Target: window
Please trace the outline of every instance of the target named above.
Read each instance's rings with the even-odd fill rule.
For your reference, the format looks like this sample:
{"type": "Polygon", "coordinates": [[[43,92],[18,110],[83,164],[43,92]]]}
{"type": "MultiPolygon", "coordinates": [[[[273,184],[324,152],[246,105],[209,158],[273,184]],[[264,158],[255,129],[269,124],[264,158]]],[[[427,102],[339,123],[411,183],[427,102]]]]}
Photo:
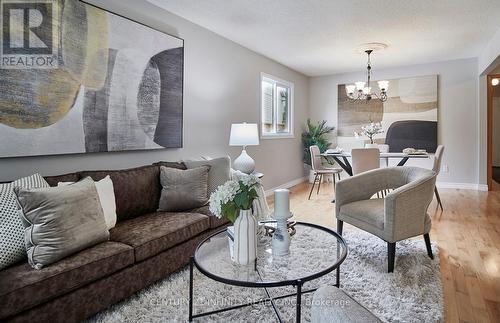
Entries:
{"type": "Polygon", "coordinates": [[[263,73],[261,75],[261,138],[293,138],[293,83],[288,82],[263,73]]]}

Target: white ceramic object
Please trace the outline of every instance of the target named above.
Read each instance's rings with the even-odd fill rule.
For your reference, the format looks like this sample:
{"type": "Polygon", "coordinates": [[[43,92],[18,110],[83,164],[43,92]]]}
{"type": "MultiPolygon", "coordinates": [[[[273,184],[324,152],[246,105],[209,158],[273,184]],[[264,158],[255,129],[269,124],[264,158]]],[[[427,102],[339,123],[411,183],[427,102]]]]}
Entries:
{"type": "Polygon", "coordinates": [[[275,207],[273,216],[277,223],[275,232],[273,233],[272,244],[272,254],[277,256],[281,256],[289,254],[290,242],[290,235],[287,228],[287,221],[292,215],[290,211],[289,202],[289,190],[285,189],[279,189],[274,191],[275,207]]]}
{"type": "Polygon", "coordinates": [[[245,149],[243,149],[242,152],[239,157],[236,158],[233,163],[233,168],[247,174],[251,174],[255,169],[255,163],[253,159],[248,155],[245,149]]]}
{"type": "Polygon", "coordinates": [[[373,144],[369,143],[371,144],[365,144],[365,148],[380,148],[377,146],[379,145],[375,143],[373,144]]]}
{"type": "Polygon", "coordinates": [[[251,210],[240,210],[237,218],[234,224],[234,261],[240,265],[248,265],[253,264],[256,258],[257,246],[257,221],[253,215],[251,210]]]}
{"type": "Polygon", "coordinates": [[[228,241],[230,253],[230,257],[233,262],[235,261],[234,254],[234,242],[232,238],[228,236],[228,241]]]}
{"type": "Polygon", "coordinates": [[[276,256],[283,256],[289,254],[290,245],[291,241],[290,235],[287,228],[287,219],[281,219],[277,221],[276,229],[273,234],[272,243],[272,254],[276,256]]]}

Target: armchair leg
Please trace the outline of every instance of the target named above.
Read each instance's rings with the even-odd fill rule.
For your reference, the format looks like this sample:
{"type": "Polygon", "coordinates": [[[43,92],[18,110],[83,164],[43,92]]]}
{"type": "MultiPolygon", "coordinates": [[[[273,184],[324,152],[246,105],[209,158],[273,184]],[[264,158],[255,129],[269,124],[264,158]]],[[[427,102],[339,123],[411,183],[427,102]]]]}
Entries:
{"type": "Polygon", "coordinates": [[[441,209],[443,212],[443,207],[440,197],[439,193],[436,187],[435,186],[435,190],[434,190],[436,198],[441,209]]]}
{"type": "Polygon", "coordinates": [[[426,246],[428,256],[432,259],[434,259],[431,246],[429,233],[425,234],[424,233],[424,238],[426,246]]]}
{"type": "Polygon", "coordinates": [[[314,188],[318,175],[319,174],[315,174],[315,176],[312,187],[311,188],[309,195],[308,200],[310,200],[312,192],[314,188]]]}
{"type": "Polygon", "coordinates": [[[396,247],[396,243],[389,243],[389,242],[387,243],[388,249],[388,273],[392,273],[394,271],[395,255],[396,247]]]}
{"type": "Polygon", "coordinates": [[[343,221],[341,220],[337,220],[337,233],[340,235],[342,235],[343,229],[343,221]]]}
{"type": "Polygon", "coordinates": [[[334,191],[335,193],[336,179],[335,174],[332,175],[333,179],[333,183],[334,191]]]}

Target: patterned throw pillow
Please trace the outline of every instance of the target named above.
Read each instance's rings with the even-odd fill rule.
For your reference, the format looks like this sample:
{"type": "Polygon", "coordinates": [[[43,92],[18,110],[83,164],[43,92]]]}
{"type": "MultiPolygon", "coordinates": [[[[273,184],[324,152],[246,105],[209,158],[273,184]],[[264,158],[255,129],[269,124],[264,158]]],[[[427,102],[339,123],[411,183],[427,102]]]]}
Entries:
{"type": "Polygon", "coordinates": [[[204,160],[199,161],[189,160],[184,161],[184,163],[188,169],[190,169],[202,166],[210,166],[208,177],[208,197],[216,190],[218,186],[222,185],[231,179],[231,175],[230,171],[231,167],[231,161],[229,156],[224,157],[204,160]]]}
{"type": "Polygon", "coordinates": [[[10,183],[4,184],[0,184],[0,270],[26,258],[26,250],[24,238],[24,226],[18,214],[18,208],[15,195],[13,191],[14,187],[31,188],[37,188],[50,187],[40,174],[35,174],[31,176],[22,178],[10,183]]]}

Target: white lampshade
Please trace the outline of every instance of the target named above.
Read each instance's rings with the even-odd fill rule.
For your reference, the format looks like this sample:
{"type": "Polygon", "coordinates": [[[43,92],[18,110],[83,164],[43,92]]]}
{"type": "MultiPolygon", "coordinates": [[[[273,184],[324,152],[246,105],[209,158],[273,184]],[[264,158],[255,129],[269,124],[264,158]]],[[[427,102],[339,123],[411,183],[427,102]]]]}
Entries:
{"type": "Polygon", "coordinates": [[[371,93],[371,87],[365,87],[362,89],[363,93],[363,94],[367,95],[371,93]]]}
{"type": "Polygon", "coordinates": [[[347,85],[345,86],[346,92],[349,95],[354,93],[356,88],[356,86],[354,85],[347,85]]]}
{"type": "Polygon", "coordinates": [[[388,89],[389,85],[389,81],[385,80],[381,80],[383,81],[378,81],[378,85],[380,90],[386,92],[388,89]]]}
{"type": "Polygon", "coordinates": [[[240,146],[259,145],[258,127],[257,124],[251,123],[253,124],[247,123],[241,123],[237,124],[231,124],[231,130],[229,144],[231,146],[240,146]]]}
{"type": "Polygon", "coordinates": [[[363,90],[365,85],[365,82],[359,81],[354,83],[356,84],[355,85],[358,91],[363,90]]]}

